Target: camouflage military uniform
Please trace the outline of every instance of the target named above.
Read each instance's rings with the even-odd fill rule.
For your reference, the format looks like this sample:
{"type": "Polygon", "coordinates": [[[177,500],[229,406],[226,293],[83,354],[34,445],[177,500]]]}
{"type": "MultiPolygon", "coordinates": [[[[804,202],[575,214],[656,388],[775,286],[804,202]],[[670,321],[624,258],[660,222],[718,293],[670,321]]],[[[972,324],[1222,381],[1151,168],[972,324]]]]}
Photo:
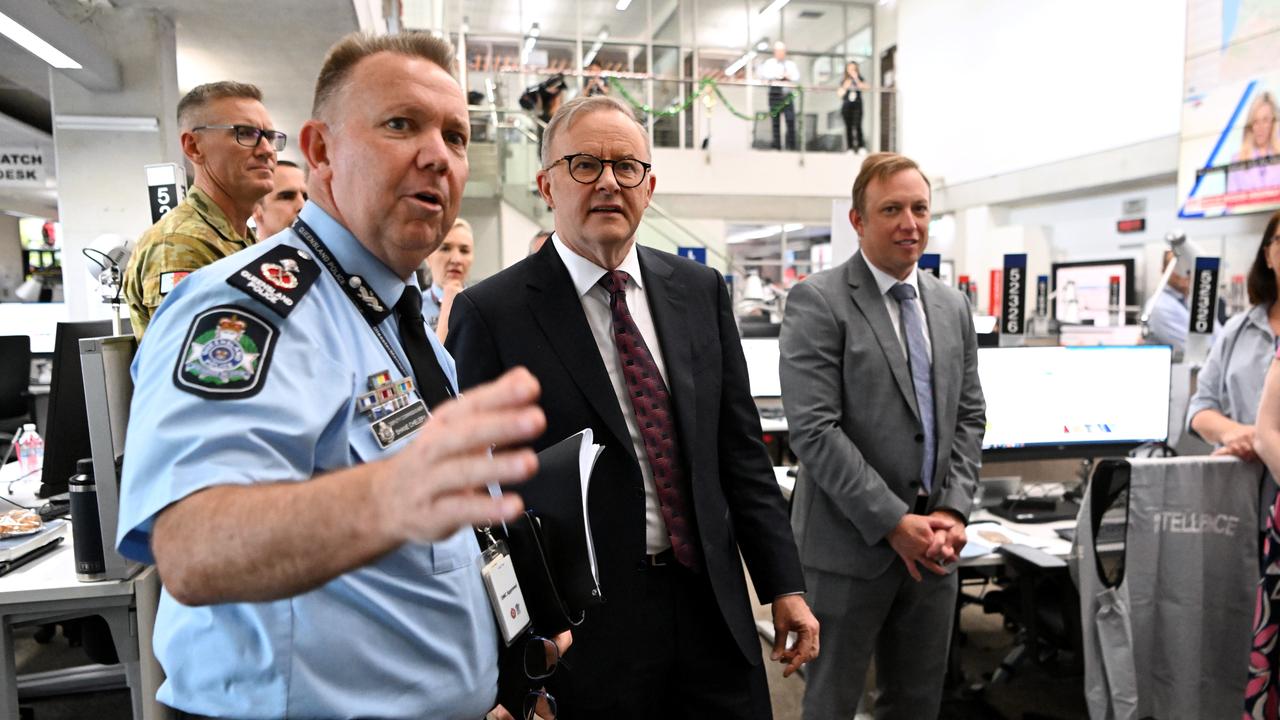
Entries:
{"type": "Polygon", "coordinates": [[[144,233],[135,246],[125,277],[123,290],[129,309],[134,335],[140,340],[154,312],[174,285],[192,272],[255,243],[256,239],[253,230],[247,230],[247,237],[240,237],[233,230],[225,214],[209,196],[198,188],[192,187],[184,200],[144,233]]]}

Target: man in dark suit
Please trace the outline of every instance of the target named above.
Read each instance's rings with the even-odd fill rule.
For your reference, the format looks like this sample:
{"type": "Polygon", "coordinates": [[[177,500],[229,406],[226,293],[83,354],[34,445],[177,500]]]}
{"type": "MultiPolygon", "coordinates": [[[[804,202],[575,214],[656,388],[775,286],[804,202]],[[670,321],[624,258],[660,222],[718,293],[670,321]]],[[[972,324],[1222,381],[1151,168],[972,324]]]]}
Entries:
{"type": "Polygon", "coordinates": [[[811,277],[790,291],[780,339],[780,379],[792,444],[802,468],[793,500],[793,522],[824,650],[807,675],[803,717],[813,720],[854,716],[871,656],[877,660],[876,718],[932,718],[938,715],[958,583],[952,566],[965,542],[964,526],[976,487],[986,409],[977,373],[977,346],[970,310],[964,296],[915,266],[926,246],[930,212],[930,184],[913,161],[899,154],[880,153],[867,157],[855,182],[850,220],[860,236],[861,250],[844,264],[811,277]]]}
{"type": "MultiPolygon", "coordinates": [[[[605,95],[566,102],[546,129],[539,188],[555,219],[555,233],[539,252],[456,297],[447,345],[457,360],[463,388],[523,364],[539,379],[548,424],[539,450],[589,426],[605,449],[597,464],[588,502],[605,604],[589,612],[553,681],[562,718],[768,718],[771,705],[739,554],[747,563],[760,601],[771,604],[778,637],[772,656],[792,671],[817,654],[817,624],[800,594],[805,588],[786,509],[761,440],[759,418],[750,394],[744,357],[723,278],[712,268],[635,244],[635,232],[655,186],[647,135],[626,106],[605,95]],[[799,636],[791,648],[783,647],[789,631],[799,636]]],[[[529,508],[578,501],[575,478],[525,484],[520,490],[529,508]]]]}

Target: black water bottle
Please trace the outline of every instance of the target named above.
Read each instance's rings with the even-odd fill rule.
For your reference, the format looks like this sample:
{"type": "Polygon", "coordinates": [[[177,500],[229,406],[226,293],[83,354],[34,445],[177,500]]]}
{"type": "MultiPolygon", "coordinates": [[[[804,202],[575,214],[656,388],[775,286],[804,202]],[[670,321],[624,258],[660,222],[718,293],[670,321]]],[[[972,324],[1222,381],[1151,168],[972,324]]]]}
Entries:
{"type": "Polygon", "coordinates": [[[77,474],[69,480],[70,507],[74,542],[74,553],[77,579],[86,582],[102,580],[106,574],[101,535],[100,522],[92,460],[85,458],[77,461],[77,474]]]}

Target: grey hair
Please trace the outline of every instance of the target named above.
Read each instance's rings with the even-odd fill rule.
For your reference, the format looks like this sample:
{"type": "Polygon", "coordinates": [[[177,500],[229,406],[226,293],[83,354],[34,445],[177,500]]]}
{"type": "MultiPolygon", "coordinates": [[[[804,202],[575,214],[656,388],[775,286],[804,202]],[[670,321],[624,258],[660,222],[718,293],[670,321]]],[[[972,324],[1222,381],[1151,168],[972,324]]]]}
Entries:
{"type": "Polygon", "coordinates": [[[631,107],[620,100],[607,95],[596,95],[594,96],[580,96],[561,105],[549,122],[543,134],[540,156],[543,168],[547,168],[553,160],[549,157],[550,149],[555,139],[561,131],[570,127],[577,116],[603,111],[612,111],[619,112],[637,125],[645,139],[645,146],[650,158],[652,157],[652,141],[645,127],[637,118],[631,107]]]}

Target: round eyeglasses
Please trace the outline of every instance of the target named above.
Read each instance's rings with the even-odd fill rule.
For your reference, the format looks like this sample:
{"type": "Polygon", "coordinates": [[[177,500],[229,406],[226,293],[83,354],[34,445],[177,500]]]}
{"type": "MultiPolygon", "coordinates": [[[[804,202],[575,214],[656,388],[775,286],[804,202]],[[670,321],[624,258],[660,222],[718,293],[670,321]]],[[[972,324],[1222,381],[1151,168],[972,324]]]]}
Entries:
{"type": "Polygon", "coordinates": [[[582,184],[590,184],[596,182],[603,173],[605,165],[611,165],[615,179],[622,188],[633,188],[641,184],[652,166],[651,164],[632,158],[606,160],[587,153],[577,153],[564,156],[549,165],[548,169],[563,161],[567,165],[571,178],[582,184]]]}
{"type": "Polygon", "coordinates": [[[209,130],[207,129],[233,130],[238,144],[246,147],[255,148],[263,137],[267,139],[269,145],[277,152],[284,150],[287,142],[287,135],[279,131],[244,125],[209,125],[192,128],[192,131],[209,130]]]}

